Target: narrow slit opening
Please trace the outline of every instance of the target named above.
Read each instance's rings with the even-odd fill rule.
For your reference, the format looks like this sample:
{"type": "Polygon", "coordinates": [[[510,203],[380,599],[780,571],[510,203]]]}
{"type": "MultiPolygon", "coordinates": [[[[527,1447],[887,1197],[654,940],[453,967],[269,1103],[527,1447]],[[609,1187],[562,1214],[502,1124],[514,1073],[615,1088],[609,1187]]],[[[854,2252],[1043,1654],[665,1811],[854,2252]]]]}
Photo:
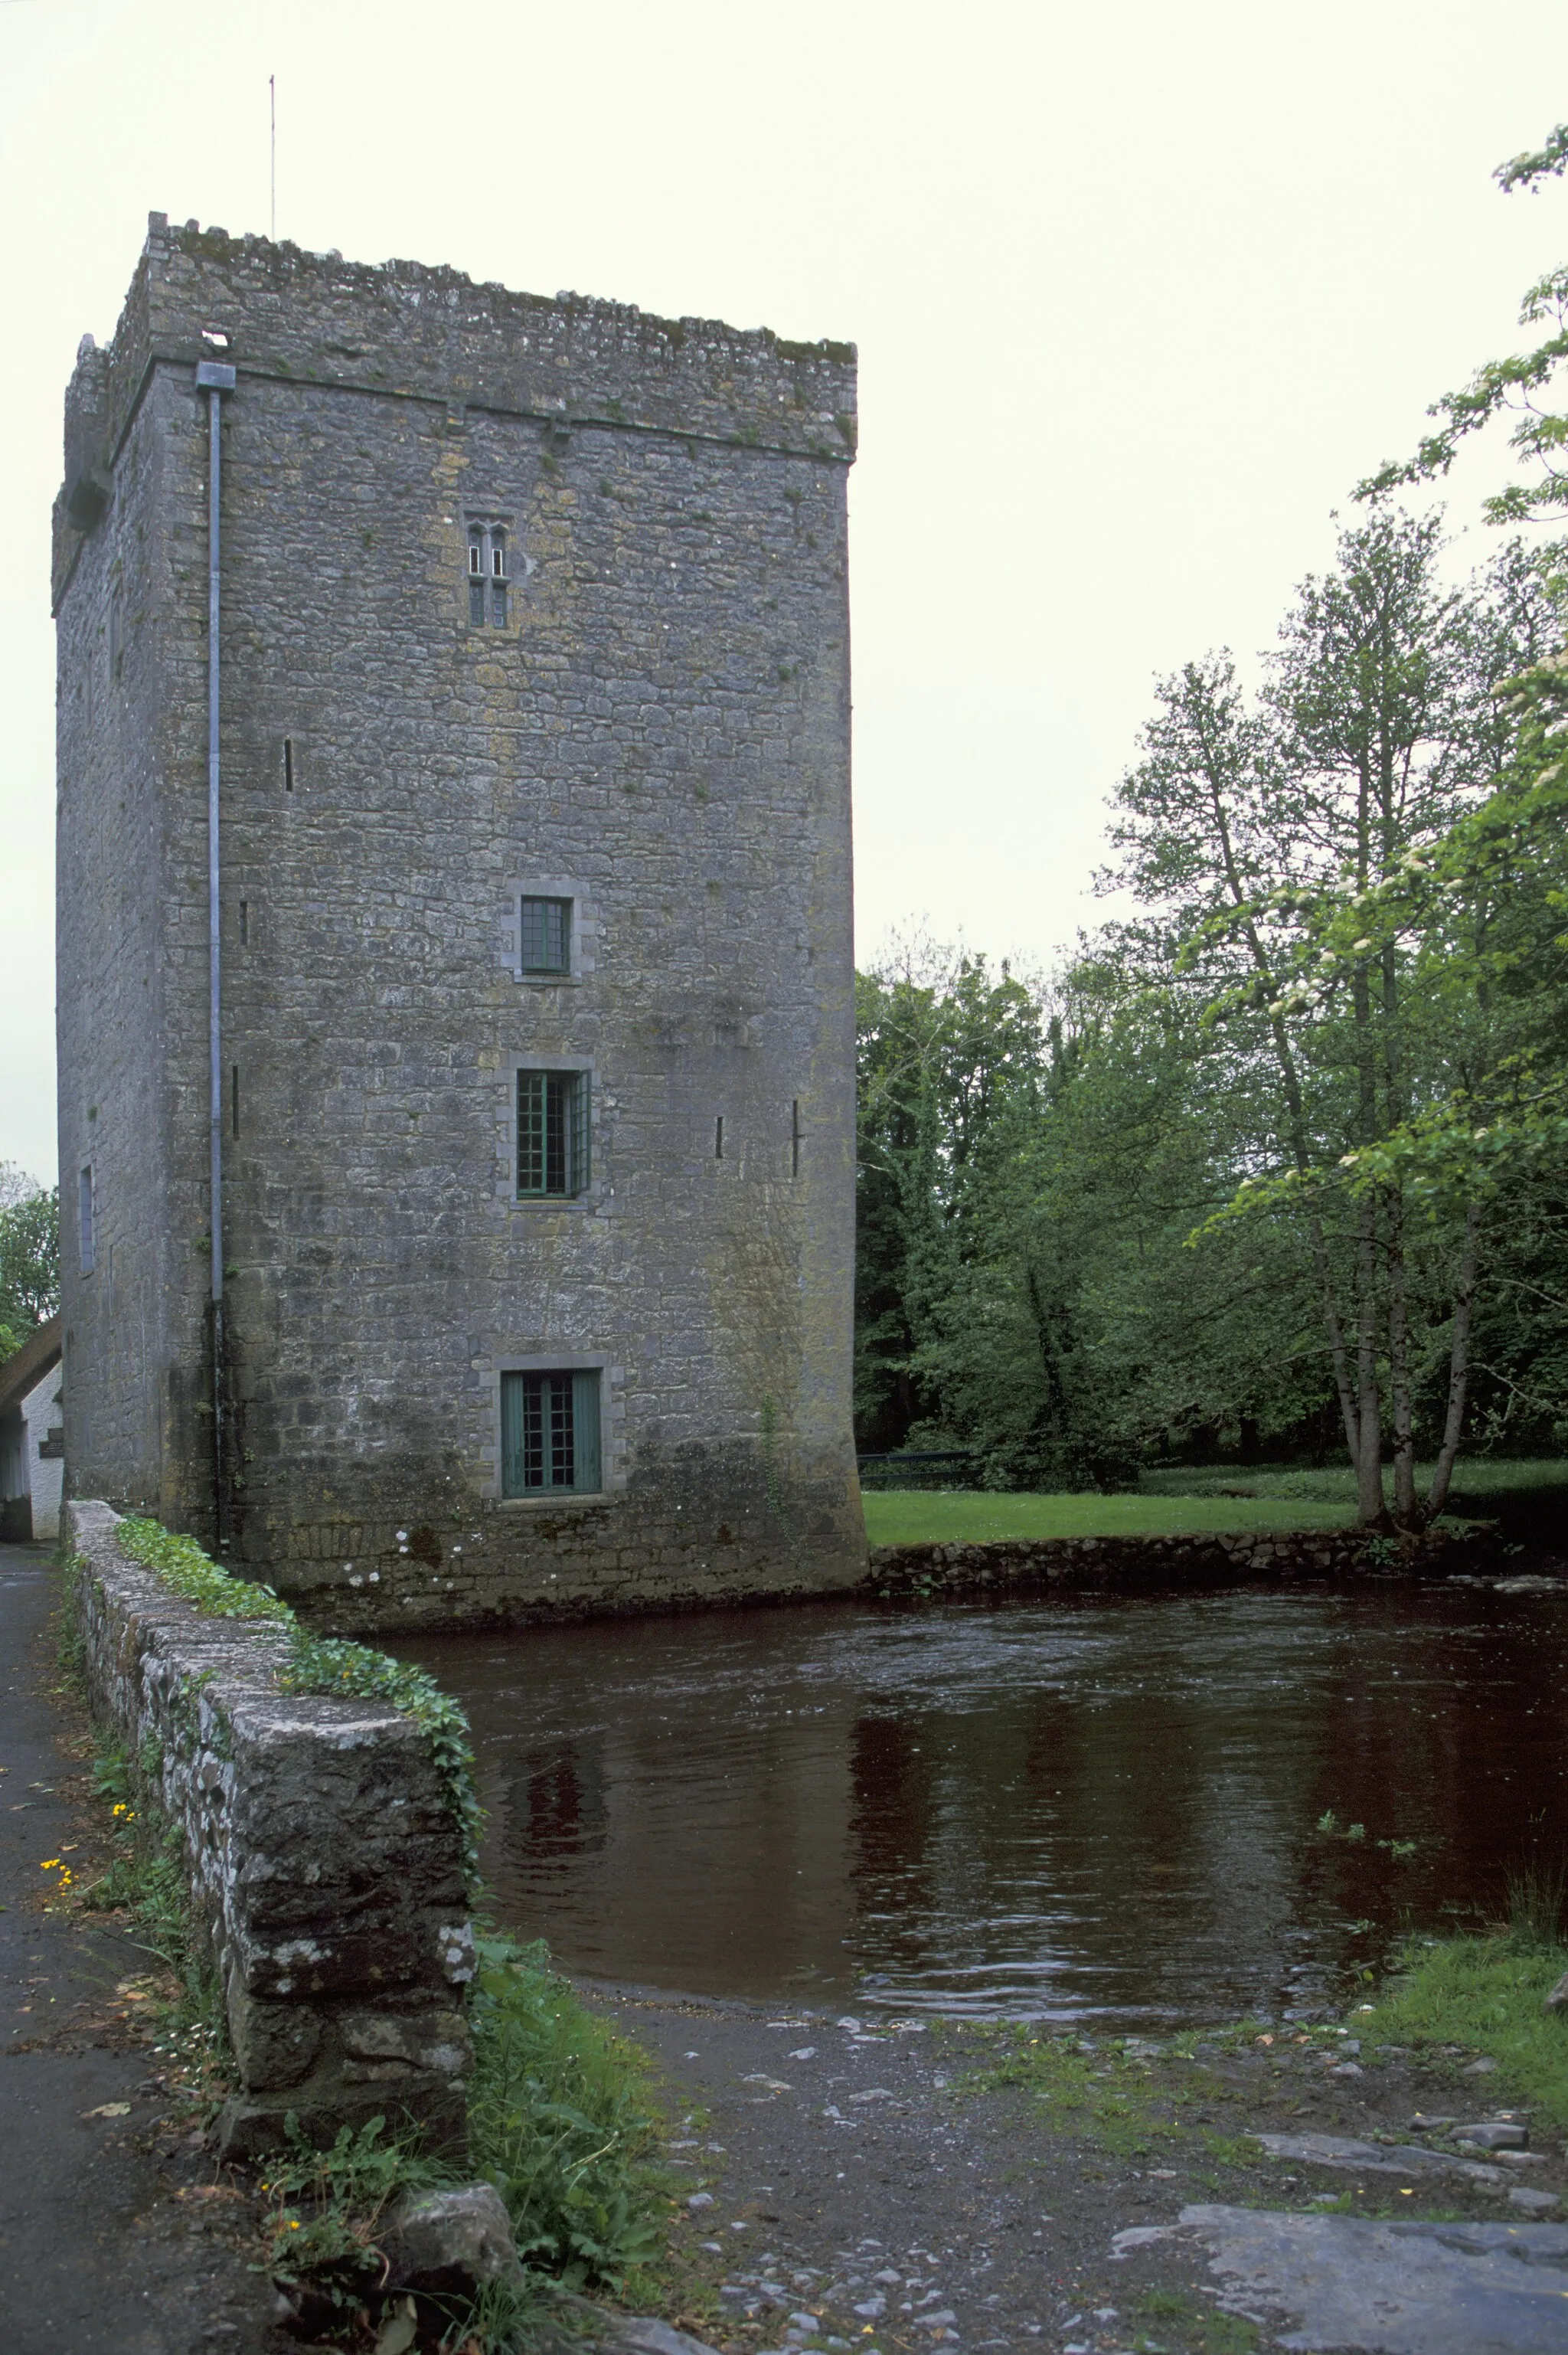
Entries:
{"type": "Polygon", "coordinates": [[[291,793],[294,789],[293,762],[293,751],[291,739],[285,738],[283,743],[283,760],[285,790],[291,793]]]}
{"type": "Polygon", "coordinates": [[[801,1135],[799,1100],[793,1100],[791,1106],[791,1176],[798,1176],[800,1172],[800,1148],[801,1135]]]}
{"type": "Polygon", "coordinates": [[[722,1115],[715,1118],[715,1158],[724,1158],[724,1121],[722,1115]]]}
{"type": "Polygon", "coordinates": [[[239,904],[239,934],[241,945],[248,945],[249,938],[249,919],[248,901],[241,900],[239,904]]]}

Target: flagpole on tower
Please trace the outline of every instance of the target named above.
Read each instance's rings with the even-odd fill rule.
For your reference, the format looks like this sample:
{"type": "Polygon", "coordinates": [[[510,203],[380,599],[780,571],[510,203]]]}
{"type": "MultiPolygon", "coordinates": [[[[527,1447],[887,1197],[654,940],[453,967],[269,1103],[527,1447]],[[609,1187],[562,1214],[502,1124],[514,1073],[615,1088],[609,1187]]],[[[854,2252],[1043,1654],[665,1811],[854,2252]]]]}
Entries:
{"type": "Polygon", "coordinates": [[[276,181],[276,92],[275,75],[269,75],[270,123],[270,239],[275,243],[277,235],[276,181]]]}

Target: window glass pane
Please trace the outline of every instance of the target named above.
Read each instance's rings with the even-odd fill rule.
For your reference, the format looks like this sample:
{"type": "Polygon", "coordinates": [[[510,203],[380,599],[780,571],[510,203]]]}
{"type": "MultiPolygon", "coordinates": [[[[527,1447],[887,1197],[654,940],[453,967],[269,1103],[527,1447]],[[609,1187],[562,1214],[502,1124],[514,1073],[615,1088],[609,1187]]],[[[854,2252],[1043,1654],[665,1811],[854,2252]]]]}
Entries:
{"type": "Polygon", "coordinates": [[[546,1191],[546,1073],[520,1071],[518,1075],[517,1146],[517,1190],[520,1195],[537,1195],[546,1191]]]}
{"type": "Polygon", "coordinates": [[[474,530],[470,532],[469,548],[469,570],[471,574],[482,574],[483,570],[483,536],[482,531],[474,530]]]}
{"type": "Polygon", "coordinates": [[[570,1197],[584,1191],[588,1177],[588,1125],[589,1098],[588,1074],[569,1071],[519,1071],[517,1082],[517,1192],[520,1197],[570,1197]]]}
{"type": "Polygon", "coordinates": [[[599,1487],[599,1375],[565,1371],[504,1374],[501,1380],[502,1494],[514,1496],[547,1490],[596,1489],[599,1487]]]}
{"type": "Polygon", "coordinates": [[[496,578],[505,578],[505,536],[503,530],[496,529],[491,535],[491,570],[496,578]]]}
{"type": "Polygon", "coordinates": [[[564,1196],[568,1191],[569,1162],[569,1114],[573,1075],[553,1072],[546,1074],[545,1161],[545,1192],[564,1196]]]}
{"type": "Polygon", "coordinates": [[[573,1379],[569,1373],[539,1376],[544,1406],[543,1417],[547,1450],[546,1486],[554,1488],[570,1487],[573,1484],[574,1460],[573,1428],[573,1379]]]}
{"type": "Polygon", "coordinates": [[[596,1491],[601,1487],[599,1417],[600,1377],[597,1370],[575,1372],[572,1376],[574,1458],[573,1485],[579,1491],[596,1491]]]}
{"type": "Polygon", "coordinates": [[[485,587],[482,578],[472,578],[470,583],[470,621],[472,625],[482,625],[485,614],[485,587]]]}
{"type": "Polygon", "coordinates": [[[491,604],[491,618],[493,625],[504,628],[507,619],[507,591],[504,586],[493,584],[491,604]]]}
{"type": "Polygon", "coordinates": [[[590,1080],[588,1072],[574,1074],[569,1108],[570,1132],[570,1190],[574,1195],[585,1192],[590,1181],[590,1080]]]}
{"type": "Polygon", "coordinates": [[[524,898],[521,902],[521,962],[524,972],[567,972],[569,966],[571,900],[524,898]]]}
{"type": "Polygon", "coordinates": [[[503,1375],[501,1388],[502,1456],[502,1490],[504,1497],[523,1494],[525,1484],[524,1464],[524,1376],[517,1374],[503,1375]]]}

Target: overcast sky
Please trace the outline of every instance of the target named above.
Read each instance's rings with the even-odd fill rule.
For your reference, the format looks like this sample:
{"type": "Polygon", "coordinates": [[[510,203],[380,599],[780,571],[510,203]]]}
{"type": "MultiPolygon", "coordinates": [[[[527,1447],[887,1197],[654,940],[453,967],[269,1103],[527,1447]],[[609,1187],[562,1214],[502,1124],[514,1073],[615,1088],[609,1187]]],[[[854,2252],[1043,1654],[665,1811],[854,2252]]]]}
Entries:
{"type": "MultiPolygon", "coordinates": [[[[1568,112],[1568,10],[1560,0],[1515,0],[1496,16],[1445,0],[1135,0],[1111,6],[740,0],[596,0],[593,6],[294,0],[202,10],[149,0],[0,0],[0,216],[8,220],[0,502],[5,918],[0,929],[0,1157],[53,1178],[52,683],[47,519],[59,476],[59,400],[81,333],[110,337],[153,208],[240,232],[269,229],[268,75],[278,77],[278,233],[365,261],[408,256],[547,294],[560,288],[860,346],[862,455],[852,479],[859,954],[864,962],[898,925],[1046,965],[1085,921],[1107,793],[1128,759],[1154,674],[1222,641],[1248,657],[1270,640],[1292,584],[1332,550],[1331,511],[1371,464],[1412,446],[1428,400],[1517,342],[1520,292],[1568,250],[1568,196],[1502,197],[1489,174],[1568,112]]],[[[1464,527],[1501,460],[1480,458],[1453,480],[1449,513],[1464,527]]]]}

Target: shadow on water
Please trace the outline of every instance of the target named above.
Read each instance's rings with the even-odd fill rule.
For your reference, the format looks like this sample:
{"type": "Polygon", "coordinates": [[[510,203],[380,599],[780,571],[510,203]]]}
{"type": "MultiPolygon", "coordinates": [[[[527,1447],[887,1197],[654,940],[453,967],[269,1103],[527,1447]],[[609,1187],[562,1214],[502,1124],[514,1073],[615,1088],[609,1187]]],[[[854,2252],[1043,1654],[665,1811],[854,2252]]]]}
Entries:
{"type": "Polygon", "coordinates": [[[822,1604],[406,1643],[471,1710],[488,1821],[483,1864],[501,1916],[588,1977],[705,1994],[890,2004],[901,2009],[1177,2019],[1298,2008],[1342,1998],[1350,1973],[1378,1966],[1397,1934],[1499,1912],[1509,1870],[1568,1849],[1568,1612],[1551,1598],[1385,1585],[1375,1590],[954,1604],[920,1609],[822,1604]],[[1327,1811],[1361,1838],[1317,1829],[1327,1811]]]}

